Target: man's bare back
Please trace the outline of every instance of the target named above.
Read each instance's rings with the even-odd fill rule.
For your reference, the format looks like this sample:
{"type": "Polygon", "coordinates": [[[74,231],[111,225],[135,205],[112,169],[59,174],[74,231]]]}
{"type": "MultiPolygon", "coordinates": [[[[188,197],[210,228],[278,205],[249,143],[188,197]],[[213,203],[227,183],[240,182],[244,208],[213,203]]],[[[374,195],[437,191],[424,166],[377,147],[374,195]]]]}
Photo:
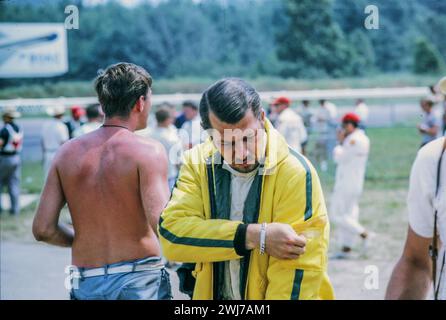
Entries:
{"type": "Polygon", "coordinates": [[[72,263],[79,267],[95,267],[117,262],[161,255],[156,232],[159,215],[168,199],[167,174],[167,160],[162,145],[154,141],[142,138],[125,129],[116,127],[106,127],[64,144],[57,156],[49,175],[57,174],[63,196],[67,203],[73,221],[74,235],[72,246],[72,263]]]}
{"type": "Polygon", "coordinates": [[[122,62],[109,66],[99,73],[94,83],[101,109],[105,116],[103,124],[99,129],[64,144],[53,159],[33,222],[33,233],[36,240],[59,246],[72,247],[72,264],[82,269],[72,267],[70,275],[74,277],[70,289],[70,298],[75,299],[136,299],[140,300],[157,299],[171,299],[169,276],[163,265],[157,234],[159,217],[168,200],[167,157],[164,147],[158,142],[134,135],[134,131],[146,128],[151,107],[152,78],[144,68],[131,63],[122,62]],[[74,230],[59,222],[60,211],[67,203],[72,219],[74,230]]]}

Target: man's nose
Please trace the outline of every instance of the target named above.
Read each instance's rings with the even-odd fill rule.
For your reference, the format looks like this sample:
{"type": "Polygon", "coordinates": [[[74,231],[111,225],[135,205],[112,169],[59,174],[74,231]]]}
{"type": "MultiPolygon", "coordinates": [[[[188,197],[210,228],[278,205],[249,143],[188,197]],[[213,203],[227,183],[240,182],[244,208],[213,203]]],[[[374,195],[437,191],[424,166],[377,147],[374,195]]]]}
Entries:
{"type": "Polygon", "coordinates": [[[247,147],[246,143],[242,142],[237,142],[234,147],[235,149],[235,158],[237,162],[237,163],[241,163],[248,157],[250,153],[247,147]]]}

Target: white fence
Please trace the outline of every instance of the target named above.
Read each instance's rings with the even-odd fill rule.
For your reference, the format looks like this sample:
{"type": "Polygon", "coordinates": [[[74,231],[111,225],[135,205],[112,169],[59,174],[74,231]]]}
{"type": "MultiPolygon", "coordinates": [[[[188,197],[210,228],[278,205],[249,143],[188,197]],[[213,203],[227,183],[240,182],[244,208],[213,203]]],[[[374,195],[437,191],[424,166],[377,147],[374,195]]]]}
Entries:
{"type": "MultiPolygon", "coordinates": [[[[319,90],[285,91],[260,92],[261,100],[268,102],[279,96],[286,96],[294,101],[326,99],[332,100],[361,98],[366,99],[372,99],[383,98],[387,99],[408,98],[418,99],[426,96],[430,93],[427,87],[406,87],[402,88],[378,88],[356,89],[341,89],[319,90]]],[[[78,105],[84,106],[93,103],[97,103],[97,97],[75,97],[71,98],[62,97],[58,98],[28,99],[18,99],[0,100],[0,110],[7,106],[15,106],[20,111],[24,113],[43,113],[48,106],[57,105],[63,105],[67,106],[78,105]]],[[[200,101],[201,94],[183,94],[179,93],[177,94],[153,95],[152,102],[156,104],[163,102],[169,102],[175,104],[180,104],[186,100],[200,101]]]]}

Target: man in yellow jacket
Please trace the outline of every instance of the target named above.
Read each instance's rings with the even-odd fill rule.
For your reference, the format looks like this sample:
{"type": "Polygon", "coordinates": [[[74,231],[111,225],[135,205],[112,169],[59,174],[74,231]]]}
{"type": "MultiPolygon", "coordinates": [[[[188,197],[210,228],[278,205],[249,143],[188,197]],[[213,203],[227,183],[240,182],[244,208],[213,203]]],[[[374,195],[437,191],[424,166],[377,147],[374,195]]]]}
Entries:
{"type": "Polygon", "coordinates": [[[194,263],[193,275],[195,279],[193,294],[194,299],[236,300],[241,299],[334,299],[334,293],[326,272],[329,228],[325,203],[318,176],[310,162],[300,154],[289,148],[284,139],[265,117],[258,93],[245,81],[234,78],[228,78],[219,81],[206,90],[200,102],[200,112],[203,128],[208,131],[209,139],[186,153],[178,179],[170,200],[162,214],[159,225],[159,232],[163,253],[168,260],[194,263]]]}

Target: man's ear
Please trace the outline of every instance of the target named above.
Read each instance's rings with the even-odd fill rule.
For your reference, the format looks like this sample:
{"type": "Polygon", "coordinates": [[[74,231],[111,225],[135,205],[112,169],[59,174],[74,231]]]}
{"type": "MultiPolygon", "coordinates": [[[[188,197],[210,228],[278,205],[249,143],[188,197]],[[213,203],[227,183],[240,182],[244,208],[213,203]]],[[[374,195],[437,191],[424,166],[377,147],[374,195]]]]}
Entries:
{"type": "Polygon", "coordinates": [[[139,112],[143,112],[145,107],[145,98],[144,96],[140,96],[136,103],[136,110],[139,112]]]}
{"type": "Polygon", "coordinates": [[[263,108],[262,108],[260,112],[260,119],[263,126],[265,122],[265,120],[266,114],[263,108]]]}

